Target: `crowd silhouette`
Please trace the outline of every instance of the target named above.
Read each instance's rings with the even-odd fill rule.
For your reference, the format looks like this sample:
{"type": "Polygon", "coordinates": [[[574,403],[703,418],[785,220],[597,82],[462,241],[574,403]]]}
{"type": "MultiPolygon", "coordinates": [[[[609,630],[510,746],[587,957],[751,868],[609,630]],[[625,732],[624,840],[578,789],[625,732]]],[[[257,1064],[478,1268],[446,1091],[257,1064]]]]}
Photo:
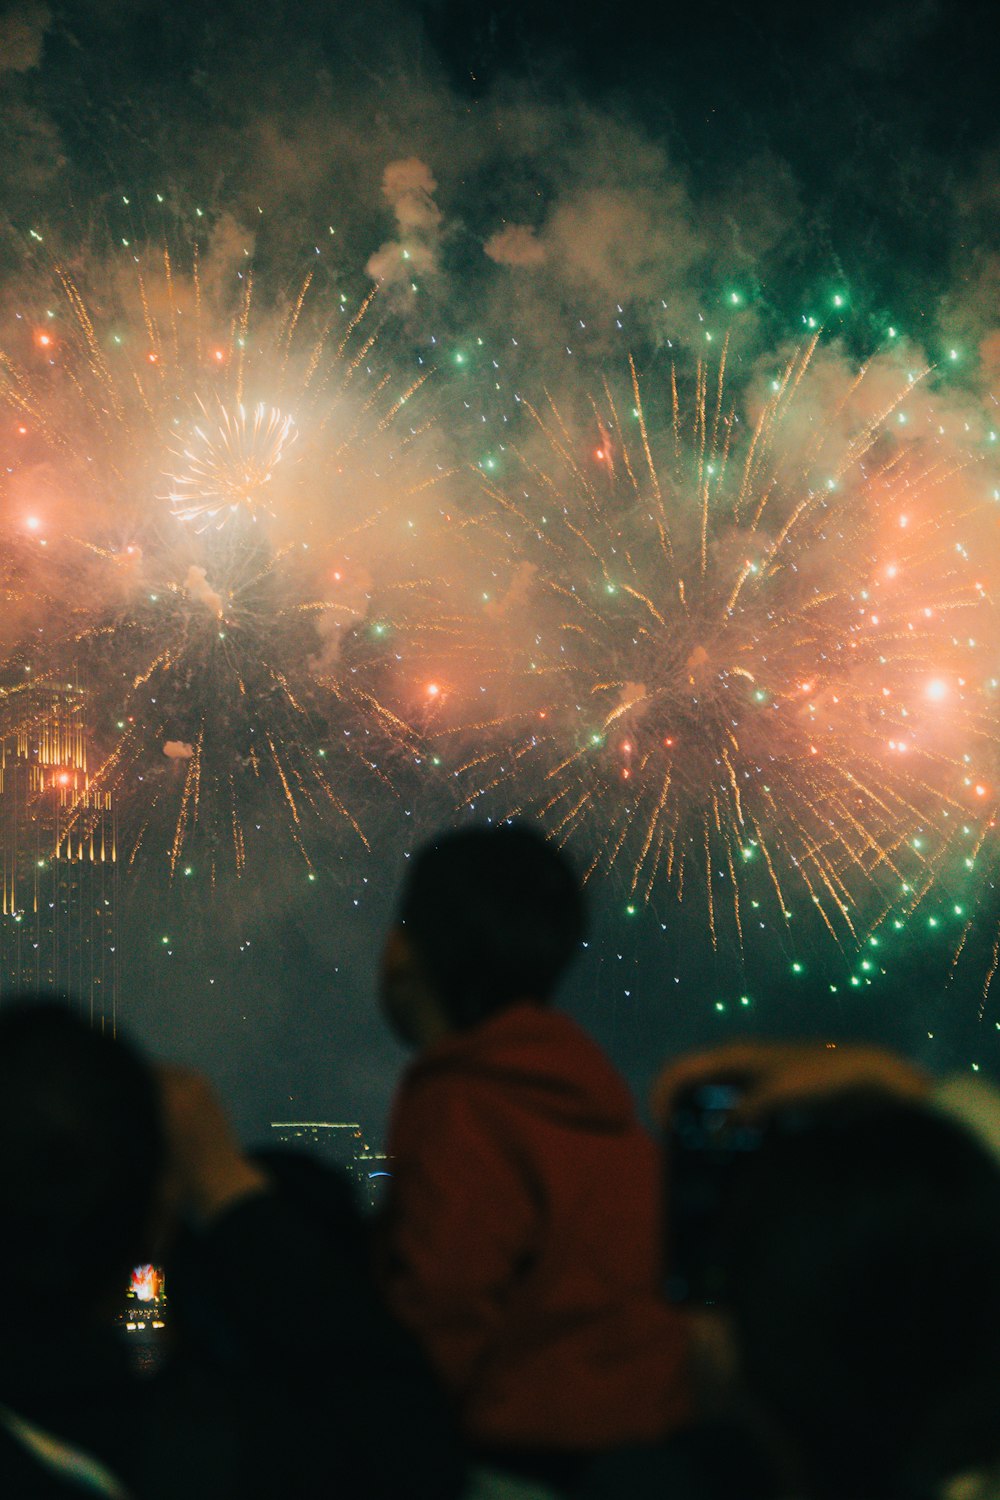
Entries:
{"type": "Polygon", "coordinates": [[[136,1500],[337,1496],[431,1500],[973,1500],[1000,1495],[1000,1103],[985,1082],[935,1079],[886,1051],[792,1043],[728,1045],[670,1063],[654,1090],[655,1139],[641,1124],[627,1087],[598,1047],[552,1000],[586,930],[584,895],[569,860],[528,827],[513,823],[444,834],[414,856],[384,948],[378,988],[385,1019],[414,1053],[397,1090],[390,1127],[391,1186],[375,1222],[362,1217],[346,1175],[289,1151],[243,1149],[210,1085],[198,1074],[149,1063],[129,1044],[89,1028],[66,1000],[24,995],[0,1008],[0,1495],[46,1499],[89,1494],[136,1500]],[[114,1317],[131,1268],[144,1260],[167,1266],[171,1311],[165,1356],[153,1371],[137,1368],[114,1317]]]}

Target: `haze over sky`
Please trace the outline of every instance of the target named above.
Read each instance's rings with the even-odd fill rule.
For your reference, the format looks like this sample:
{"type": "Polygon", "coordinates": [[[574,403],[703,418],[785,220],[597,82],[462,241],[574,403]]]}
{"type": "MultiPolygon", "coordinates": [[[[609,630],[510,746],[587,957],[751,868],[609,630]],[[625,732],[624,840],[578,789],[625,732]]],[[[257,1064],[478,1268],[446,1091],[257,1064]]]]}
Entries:
{"type": "MultiPolygon", "coordinates": [[[[562,388],[572,333],[582,329],[573,359],[620,372],[629,353],[693,369],[697,341],[735,289],[744,310],[733,330],[734,381],[747,385],[840,296],[847,305],[828,356],[845,368],[882,347],[891,327],[932,364],[958,353],[942,405],[952,414],[995,409],[1000,380],[1000,154],[994,8],[983,0],[849,0],[838,6],[708,3],[659,11],[521,0],[472,6],[456,0],[202,4],[189,0],[59,0],[0,6],[0,307],[5,327],[26,295],[35,230],[51,255],[92,277],[129,240],[141,248],[207,230],[206,287],[253,257],[258,297],[278,303],[319,257],[329,284],[359,298],[374,275],[393,326],[385,357],[410,366],[436,348],[506,347],[521,388],[562,388]],[[420,282],[419,307],[399,266],[401,245],[420,282]]],[[[317,882],[307,885],[292,862],[255,870],[200,911],[146,881],[123,901],[123,1023],[139,1040],[210,1070],[251,1135],[278,1117],[357,1118],[378,1138],[400,1055],[374,1011],[375,960],[407,849],[453,815],[441,785],[401,771],[398,801],[366,807],[372,856],[334,839],[317,882]]],[[[830,992],[831,962],[792,977],[787,943],[775,938],[774,963],[746,976],[730,954],[706,966],[701,938],[676,924],[667,894],[634,916],[618,879],[593,882],[594,932],[568,987],[565,1002],[606,1043],[640,1093],[666,1053],[746,1028],[879,1037],[941,1066],[997,1068],[997,1005],[979,1017],[979,997],[1000,911],[988,885],[965,979],[948,987],[949,954],[931,939],[895,952],[887,976],[861,992],[830,992]]],[[[470,409],[486,408],[487,382],[477,374],[473,399],[452,364],[441,373],[436,401],[443,442],[470,452],[470,409]]]]}

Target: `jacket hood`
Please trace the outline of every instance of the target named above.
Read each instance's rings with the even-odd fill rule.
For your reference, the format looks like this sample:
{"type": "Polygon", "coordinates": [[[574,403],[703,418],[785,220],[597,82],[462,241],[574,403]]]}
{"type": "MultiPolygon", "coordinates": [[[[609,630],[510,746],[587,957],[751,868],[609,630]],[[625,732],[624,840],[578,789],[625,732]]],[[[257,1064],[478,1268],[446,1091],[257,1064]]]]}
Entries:
{"type": "Polygon", "coordinates": [[[455,1072],[468,1084],[475,1078],[488,1088],[501,1087],[513,1104],[519,1098],[528,1108],[558,1122],[611,1132],[633,1127],[637,1116],[629,1089],[597,1044],[568,1016],[543,1004],[525,1001],[508,1007],[472,1029],[445,1038],[415,1060],[406,1077],[411,1086],[455,1072]]]}

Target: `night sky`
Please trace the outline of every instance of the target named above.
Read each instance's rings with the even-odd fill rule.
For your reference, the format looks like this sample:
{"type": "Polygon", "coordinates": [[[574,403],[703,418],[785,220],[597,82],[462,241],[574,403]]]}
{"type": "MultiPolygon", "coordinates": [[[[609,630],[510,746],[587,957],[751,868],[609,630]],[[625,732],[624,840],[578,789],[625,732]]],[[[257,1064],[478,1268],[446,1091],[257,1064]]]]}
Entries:
{"type": "MultiPolygon", "coordinates": [[[[935,0],[826,7],[708,3],[659,11],[548,3],[193,4],[89,2],[0,8],[0,343],[46,265],[66,264],[92,288],[122,256],[207,235],[206,280],[247,250],[262,304],[276,306],[316,266],[326,290],[359,301],[374,275],[383,281],[382,357],[407,371],[433,364],[438,464],[482,465],[500,454],[510,393],[593,388],[628,361],[690,378],[708,331],[731,332],[731,382],[738,393],[818,322],[831,369],[855,367],[898,335],[918,358],[948,371],[931,379],[937,403],[968,430],[998,420],[1000,160],[992,5],[935,0]],[[416,159],[426,169],[415,221],[384,188],[387,166],[416,159]],[[401,243],[415,253],[420,296],[393,270],[401,243]]],[[[407,850],[456,814],[446,775],[428,775],[427,756],[397,756],[391,796],[364,782],[355,794],[371,853],[336,827],[316,845],[312,882],[292,852],[263,841],[242,878],[195,891],[152,867],[123,884],[121,1020],[137,1040],[210,1071],[249,1136],[277,1117],[356,1118],[378,1139],[402,1054],[385,1032],[373,1001],[376,957],[407,850]]],[[[738,1033],[880,1038],[935,1066],[999,1072],[1000,992],[980,1001],[1000,918],[989,858],[962,884],[949,865],[918,921],[884,936],[861,960],[789,925],[738,951],[710,949],[688,906],[682,922],[668,881],[636,905],[620,873],[597,874],[589,885],[593,925],[564,1002],[607,1046],[640,1095],[667,1054],[738,1033]],[[973,900],[978,914],[951,979],[955,942],[945,914],[973,900]]]]}

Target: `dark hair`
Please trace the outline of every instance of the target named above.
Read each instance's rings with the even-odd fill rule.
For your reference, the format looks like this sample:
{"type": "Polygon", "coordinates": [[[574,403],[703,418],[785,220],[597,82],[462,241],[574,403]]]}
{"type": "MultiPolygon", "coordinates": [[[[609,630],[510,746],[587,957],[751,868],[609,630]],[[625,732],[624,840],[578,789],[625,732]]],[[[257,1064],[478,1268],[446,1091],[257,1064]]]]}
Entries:
{"type": "Polygon", "coordinates": [[[400,898],[399,918],[428,979],[443,1002],[451,1022],[461,1030],[474,1024],[518,999],[544,1001],[549,999],[585,932],[585,913],[581,886],[567,857],[531,828],[516,822],[449,833],[424,846],[415,856],[400,898]]]}
{"type": "Polygon", "coordinates": [[[118,1283],[124,1291],[126,1270],[145,1252],[144,1234],[163,1164],[163,1135],[156,1081],[148,1065],[124,1043],[91,1028],[65,1002],[24,995],[0,1010],[0,1307],[6,1325],[38,1316],[38,1299],[56,1293],[60,1304],[84,1315],[118,1283]]]}
{"type": "Polygon", "coordinates": [[[729,1224],[732,1309],[747,1385],[788,1439],[801,1464],[803,1487],[812,1497],[911,1500],[930,1495],[957,1474],[1000,1459],[1000,1399],[1000,1169],[982,1146],[959,1126],[922,1106],[860,1091],[808,1107],[775,1128],[741,1176],[729,1224]]]}

